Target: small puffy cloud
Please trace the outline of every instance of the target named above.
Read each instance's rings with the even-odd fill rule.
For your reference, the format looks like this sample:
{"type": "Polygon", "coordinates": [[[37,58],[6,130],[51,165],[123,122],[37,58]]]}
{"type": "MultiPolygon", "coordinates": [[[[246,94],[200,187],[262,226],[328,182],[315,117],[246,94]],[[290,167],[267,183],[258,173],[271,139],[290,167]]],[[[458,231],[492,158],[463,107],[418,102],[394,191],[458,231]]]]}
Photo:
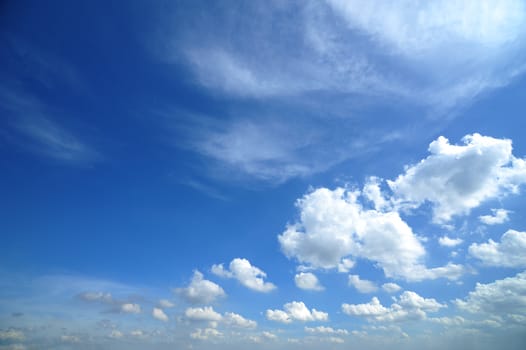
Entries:
{"type": "Polygon", "coordinates": [[[159,306],[162,308],[171,308],[175,306],[176,305],[172,302],[166,299],[162,299],[160,300],[159,301],[159,306]]]}
{"type": "Polygon", "coordinates": [[[482,243],[480,244],[474,243],[470,245],[469,250],[470,255],[481,260],[483,264],[488,266],[509,267],[526,267],[526,232],[521,232],[513,230],[509,230],[501,236],[501,242],[496,242],[490,239],[487,243],[482,243]]]}
{"type": "Polygon", "coordinates": [[[427,318],[427,312],[435,312],[447,306],[439,303],[435,299],[429,298],[423,298],[414,292],[406,291],[397,300],[388,308],[382,305],[377,297],[373,297],[369,303],[361,304],[342,304],[342,310],[345,314],[353,316],[364,317],[371,320],[386,322],[397,322],[409,320],[421,320],[427,318]]]}
{"type": "Polygon", "coordinates": [[[185,315],[189,320],[198,321],[206,321],[217,322],[222,320],[222,315],[218,313],[211,307],[199,307],[195,308],[187,308],[185,311],[185,315]]]}
{"type": "Polygon", "coordinates": [[[120,306],[120,311],[124,313],[126,313],[137,314],[141,312],[141,307],[139,304],[133,303],[125,303],[120,306]]]}
{"type": "Polygon", "coordinates": [[[153,308],[152,312],[152,316],[156,319],[165,322],[166,322],[170,319],[168,317],[162,309],[158,308],[153,308]]]}
{"type": "Polygon", "coordinates": [[[300,273],[295,275],[295,278],[294,278],[296,286],[301,289],[307,290],[320,291],[324,290],[324,287],[320,285],[319,281],[316,276],[312,273],[308,272],[302,272],[300,273]]]}
{"type": "Polygon", "coordinates": [[[300,220],[286,229],[278,238],[282,251],[287,257],[296,259],[301,263],[314,269],[331,269],[336,268],[340,271],[349,270],[341,267],[346,263],[350,269],[350,258],[364,258],[376,263],[382,269],[387,277],[395,277],[413,281],[441,278],[458,279],[463,273],[463,267],[450,263],[442,267],[428,268],[423,264],[426,251],[408,224],[394,211],[382,212],[364,209],[360,202],[360,192],[339,188],[332,190],[325,188],[318,188],[297,201],[297,206],[300,211],[300,220]]]}
{"type": "Polygon", "coordinates": [[[462,239],[458,238],[450,238],[446,236],[442,236],[444,237],[440,237],[438,241],[441,246],[452,247],[454,247],[462,243],[463,241],[462,239]]]}
{"type": "Polygon", "coordinates": [[[479,220],[483,223],[487,225],[494,225],[503,223],[508,221],[509,219],[508,215],[510,211],[503,209],[491,209],[492,213],[492,215],[485,215],[479,216],[479,220]]]}
{"type": "Polygon", "coordinates": [[[195,332],[191,333],[190,336],[192,339],[207,340],[211,339],[212,338],[219,338],[223,337],[223,333],[222,333],[216,329],[212,328],[208,328],[202,329],[198,328],[195,332]]]}
{"type": "Polygon", "coordinates": [[[498,139],[477,134],[463,136],[463,145],[452,145],[447,138],[441,136],[429,145],[430,155],[415,165],[409,167],[395,181],[387,181],[397,200],[399,205],[406,207],[418,207],[427,201],[433,204],[433,221],[437,223],[447,223],[454,216],[465,215],[485,201],[500,197],[506,194],[518,192],[519,186],[526,182],[526,160],[513,157],[511,140],[505,139],[498,139]]]}
{"type": "Polygon", "coordinates": [[[275,289],[277,287],[272,283],[263,281],[267,277],[266,273],[257,267],[253,266],[247,259],[235,258],[229,263],[229,269],[225,269],[222,264],[214,265],[212,267],[212,272],[218,276],[237,279],[241,284],[250,289],[260,292],[269,292],[275,289]]]}
{"type": "Polygon", "coordinates": [[[61,335],[60,338],[61,341],[67,343],[78,343],[80,342],[80,338],[78,336],[72,335],[61,335]]]}
{"type": "Polygon", "coordinates": [[[399,285],[395,283],[389,282],[390,283],[385,283],[382,285],[382,289],[388,293],[395,293],[401,290],[402,289],[399,285]]]}
{"type": "Polygon", "coordinates": [[[526,272],[522,272],[513,277],[509,277],[486,284],[477,283],[474,290],[470,292],[464,300],[458,299],[454,302],[460,309],[473,313],[481,314],[487,316],[499,316],[512,318],[526,314],[526,272]]]}
{"type": "Polygon", "coordinates": [[[7,329],[9,330],[0,330],[0,341],[21,341],[25,339],[25,335],[22,331],[11,329],[7,329]]]}
{"type": "Polygon", "coordinates": [[[256,328],[257,326],[257,322],[247,319],[240,315],[235,313],[230,312],[226,312],[228,313],[225,313],[223,319],[223,323],[227,324],[227,325],[236,327],[245,328],[256,328]]]}
{"type": "Polygon", "coordinates": [[[117,330],[112,330],[110,334],[109,335],[110,338],[119,339],[123,337],[124,335],[121,331],[117,330]]]}
{"type": "Polygon", "coordinates": [[[289,323],[295,320],[304,322],[311,321],[328,321],[328,313],[316,310],[316,309],[309,310],[303,302],[294,301],[284,305],[284,310],[267,310],[266,315],[267,319],[279,322],[285,323],[289,323]]]}
{"type": "Polygon", "coordinates": [[[175,289],[175,292],[183,297],[187,301],[191,303],[198,304],[210,303],[217,299],[218,297],[222,297],[226,296],[224,290],[217,284],[211,281],[204,279],[202,273],[196,270],[190,283],[187,287],[183,288],[179,288],[175,289]]]}
{"type": "Polygon", "coordinates": [[[348,278],[348,284],[356,289],[358,292],[363,293],[372,293],[378,290],[378,286],[373,282],[368,280],[363,280],[357,275],[349,275],[348,278]]]}
{"type": "Polygon", "coordinates": [[[139,329],[135,329],[130,332],[130,335],[134,337],[141,338],[146,336],[145,332],[139,329]]]}
{"type": "Polygon", "coordinates": [[[348,331],[344,329],[334,329],[331,327],[320,326],[316,327],[306,327],[304,328],[306,332],[310,333],[321,334],[336,334],[347,335],[348,331]]]}

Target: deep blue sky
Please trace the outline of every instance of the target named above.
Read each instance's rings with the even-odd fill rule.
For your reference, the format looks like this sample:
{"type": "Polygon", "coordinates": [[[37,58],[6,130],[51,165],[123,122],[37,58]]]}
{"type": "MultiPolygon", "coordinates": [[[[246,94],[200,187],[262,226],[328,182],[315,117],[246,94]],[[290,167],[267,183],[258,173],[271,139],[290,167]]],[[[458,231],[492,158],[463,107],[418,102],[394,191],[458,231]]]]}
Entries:
{"type": "Polygon", "coordinates": [[[263,349],[316,348],[490,348],[507,338],[505,349],[522,349],[526,343],[526,221],[523,215],[526,176],[524,104],[526,57],[526,5],[522,0],[401,2],[327,0],[323,1],[128,1],[3,1],[0,10],[0,349],[43,349],[244,348],[249,345],[263,349]]]}

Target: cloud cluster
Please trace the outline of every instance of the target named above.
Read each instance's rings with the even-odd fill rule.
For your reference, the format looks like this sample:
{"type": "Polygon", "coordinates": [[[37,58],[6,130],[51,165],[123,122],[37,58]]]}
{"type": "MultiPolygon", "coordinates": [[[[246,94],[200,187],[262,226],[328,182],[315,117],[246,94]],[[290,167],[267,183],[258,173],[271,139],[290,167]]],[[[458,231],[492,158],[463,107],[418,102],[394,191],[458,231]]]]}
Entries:
{"type": "Polygon", "coordinates": [[[485,201],[503,196],[509,193],[517,193],[520,185],[526,183],[526,160],[513,157],[511,140],[494,138],[477,134],[463,136],[463,145],[452,145],[443,135],[429,145],[430,155],[415,165],[408,167],[404,173],[398,176],[396,180],[387,182],[401,206],[412,207],[417,207],[428,201],[433,205],[433,220],[437,223],[445,223],[451,220],[453,216],[465,215],[485,201]]]}
{"type": "Polygon", "coordinates": [[[383,212],[365,209],[359,201],[359,192],[338,188],[334,190],[319,188],[301,198],[297,203],[300,213],[300,222],[289,226],[278,238],[281,248],[285,255],[311,267],[327,269],[336,268],[348,257],[360,257],[376,262],[383,270],[387,277],[400,277],[409,280],[419,280],[431,278],[445,277],[453,279],[458,278],[462,273],[462,266],[452,264],[432,269],[426,268],[422,262],[426,251],[412,230],[396,211],[383,212]]]}
{"type": "Polygon", "coordinates": [[[521,232],[513,230],[509,230],[502,235],[500,242],[496,242],[490,239],[487,243],[482,243],[480,244],[474,243],[470,245],[469,250],[470,255],[481,260],[484,265],[502,267],[526,267],[526,232],[521,232]]]}
{"type": "Polygon", "coordinates": [[[389,308],[382,305],[377,297],[373,297],[369,303],[361,304],[342,304],[342,311],[346,314],[352,316],[364,317],[371,320],[386,322],[398,322],[410,320],[421,320],[427,318],[427,312],[436,312],[441,308],[447,307],[432,298],[424,298],[412,291],[405,291],[389,308]]]}
{"type": "Polygon", "coordinates": [[[207,306],[209,307],[205,307],[187,308],[185,311],[185,315],[186,319],[193,321],[202,321],[209,322],[214,328],[219,323],[232,327],[252,329],[257,327],[257,322],[247,319],[240,315],[232,312],[227,312],[222,315],[214,310],[213,307],[207,306]]]}
{"type": "Polygon", "coordinates": [[[268,309],[265,314],[267,319],[270,320],[283,323],[290,323],[294,321],[308,322],[309,321],[328,321],[328,313],[316,310],[316,309],[309,310],[303,302],[294,301],[285,304],[283,310],[278,309],[274,310],[268,309]]]}
{"type": "Polygon", "coordinates": [[[304,329],[307,333],[322,334],[333,334],[346,335],[350,332],[344,329],[335,329],[331,327],[321,326],[317,326],[319,327],[305,327],[304,329]]]}
{"type": "Polygon", "coordinates": [[[226,294],[222,288],[214,282],[204,279],[202,273],[196,270],[190,283],[187,287],[181,288],[176,288],[175,292],[183,297],[187,301],[191,303],[198,304],[203,304],[212,302],[216,300],[217,298],[226,296],[226,294]]]}
{"type": "Polygon", "coordinates": [[[239,281],[243,285],[248,288],[256,291],[265,293],[273,290],[277,287],[272,283],[263,281],[267,277],[266,273],[257,267],[253,266],[247,259],[235,258],[229,263],[229,269],[224,268],[223,264],[213,265],[211,271],[218,276],[229,278],[233,278],[239,281]]]}
{"type": "MultiPolygon", "coordinates": [[[[445,137],[439,137],[429,145],[430,155],[415,165],[409,166],[394,180],[385,181],[387,188],[382,190],[383,179],[370,177],[361,190],[317,188],[296,202],[300,214],[298,222],[288,226],[278,238],[283,254],[311,268],[349,270],[340,268],[344,262],[362,258],[372,261],[382,268],[386,277],[402,278],[411,281],[441,278],[458,279],[464,272],[464,267],[450,262],[441,267],[427,268],[424,264],[426,253],[420,239],[402,218],[400,212],[409,212],[427,203],[431,204],[433,222],[441,225],[449,222],[454,217],[469,214],[472,209],[487,201],[518,192],[521,185],[526,182],[526,160],[513,157],[511,141],[474,134],[464,136],[462,145],[452,145],[445,137]],[[373,209],[367,208],[372,203],[373,209]]],[[[463,239],[444,236],[438,240],[441,245],[452,247],[462,243],[463,239]]],[[[373,285],[366,286],[356,277],[351,277],[350,283],[359,289],[373,291],[373,285]]],[[[504,212],[495,212],[499,221],[505,216],[504,212]]]]}
{"type": "Polygon", "coordinates": [[[455,302],[460,309],[472,313],[484,315],[500,316],[512,319],[522,319],[526,321],[524,317],[526,313],[526,272],[522,272],[513,277],[509,277],[486,284],[477,283],[475,289],[469,293],[465,299],[457,299],[455,302]]]}

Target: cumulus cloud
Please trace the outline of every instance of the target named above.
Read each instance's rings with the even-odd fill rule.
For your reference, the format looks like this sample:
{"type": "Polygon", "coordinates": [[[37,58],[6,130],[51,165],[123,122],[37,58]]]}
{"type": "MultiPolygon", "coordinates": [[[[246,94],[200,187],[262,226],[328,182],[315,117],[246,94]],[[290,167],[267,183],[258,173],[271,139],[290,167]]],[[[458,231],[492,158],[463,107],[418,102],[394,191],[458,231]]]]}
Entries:
{"type": "Polygon", "coordinates": [[[373,297],[369,303],[361,304],[342,304],[342,311],[346,314],[352,316],[364,317],[371,320],[390,322],[397,322],[409,320],[421,320],[427,318],[427,312],[436,312],[441,308],[447,307],[432,298],[424,298],[412,291],[405,291],[398,299],[394,298],[395,302],[389,308],[382,305],[377,297],[373,297]]]}
{"type": "Polygon", "coordinates": [[[133,303],[123,303],[120,307],[120,311],[123,313],[128,313],[137,314],[141,312],[141,307],[139,304],[133,303]]]}
{"type": "Polygon", "coordinates": [[[441,246],[452,247],[454,247],[462,243],[463,241],[462,239],[458,238],[450,238],[446,236],[442,236],[444,237],[440,237],[438,241],[441,246]]]}
{"type": "Polygon", "coordinates": [[[240,315],[232,312],[227,312],[222,315],[214,310],[213,307],[199,307],[195,308],[187,308],[185,311],[185,316],[188,320],[195,321],[203,321],[210,322],[215,328],[218,323],[231,327],[240,328],[257,328],[257,322],[252,320],[247,319],[240,315]]]}
{"type": "Polygon", "coordinates": [[[114,331],[113,329],[109,335],[110,338],[119,339],[123,337],[124,335],[121,331],[114,329],[114,331]]]}
{"type": "Polygon", "coordinates": [[[205,307],[187,308],[185,311],[185,315],[189,320],[200,321],[220,321],[222,318],[221,314],[217,313],[212,307],[208,306],[209,307],[205,307]]]}
{"type": "Polygon", "coordinates": [[[526,182],[526,160],[513,157],[511,140],[505,139],[498,139],[477,134],[463,136],[463,145],[451,145],[446,137],[441,136],[430,144],[429,149],[430,155],[415,165],[408,167],[404,174],[399,175],[396,180],[387,182],[401,206],[412,207],[417,207],[429,201],[433,206],[433,220],[437,223],[447,223],[454,216],[469,214],[471,210],[485,201],[503,196],[509,193],[517,193],[520,185],[526,182]]]}
{"type": "Polygon", "coordinates": [[[162,308],[171,308],[175,306],[176,305],[172,302],[166,299],[162,299],[160,300],[159,301],[159,306],[162,308]]]}
{"type": "Polygon", "coordinates": [[[347,335],[348,331],[344,329],[335,329],[331,327],[321,326],[317,326],[319,327],[306,327],[304,328],[307,333],[324,334],[336,334],[347,335]]]}
{"type": "Polygon", "coordinates": [[[207,328],[203,329],[199,328],[196,331],[190,334],[190,337],[194,339],[205,340],[207,340],[215,338],[219,338],[223,337],[223,333],[213,328],[207,328]]]}
{"type": "Polygon", "coordinates": [[[297,206],[300,211],[300,220],[286,229],[278,238],[281,248],[285,255],[311,267],[327,269],[338,268],[351,257],[365,258],[376,263],[384,272],[387,277],[396,277],[411,280],[432,279],[442,277],[456,280],[463,272],[462,266],[449,263],[446,266],[428,269],[423,264],[425,250],[417,237],[409,226],[396,211],[381,212],[376,210],[365,210],[360,203],[360,192],[339,188],[332,190],[325,188],[318,188],[297,201],[297,206]]]}
{"type": "Polygon", "coordinates": [[[300,321],[304,322],[313,321],[328,321],[328,313],[320,311],[313,309],[309,310],[303,302],[293,301],[284,305],[284,310],[270,310],[270,309],[266,311],[266,318],[270,320],[279,322],[284,323],[290,323],[293,321],[300,321]]]}
{"type": "Polygon", "coordinates": [[[401,290],[402,289],[399,285],[395,283],[389,282],[390,283],[385,283],[382,285],[382,289],[388,293],[395,293],[401,290]]]}
{"type": "Polygon", "coordinates": [[[209,303],[215,301],[217,298],[226,296],[226,294],[222,288],[214,282],[204,279],[202,273],[196,270],[190,283],[187,287],[175,289],[175,292],[183,297],[187,301],[191,303],[198,304],[209,303]]]}
{"type": "Polygon", "coordinates": [[[378,286],[373,282],[368,280],[363,280],[357,275],[349,275],[348,278],[348,284],[356,289],[358,292],[363,293],[372,293],[378,290],[378,286]]]}
{"type": "Polygon", "coordinates": [[[485,215],[479,216],[480,221],[485,224],[488,225],[494,225],[503,223],[508,221],[509,219],[508,215],[510,211],[503,209],[491,209],[492,213],[492,215],[485,215]]]}
{"type": "Polygon", "coordinates": [[[158,308],[153,308],[152,313],[152,315],[154,318],[164,322],[167,322],[169,319],[165,312],[162,309],[158,308]]]}
{"type": "Polygon", "coordinates": [[[300,273],[295,275],[295,283],[298,288],[307,290],[320,291],[324,290],[324,287],[320,285],[318,278],[313,273],[307,272],[302,272],[300,273]]]}
{"type": "Polygon", "coordinates": [[[481,260],[483,264],[488,266],[509,267],[526,267],[526,232],[521,232],[513,230],[509,230],[502,235],[500,242],[496,242],[491,239],[486,243],[482,243],[480,244],[474,243],[470,245],[469,250],[470,255],[481,260]]]}
{"type": "Polygon", "coordinates": [[[256,328],[257,326],[257,322],[247,319],[240,315],[235,313],[229,312],[228,312],[224,314],[223,321],[226,324],[230,326],[238,327],[243,328],[256,328]]]}
{"type": "Polygon", "coordinates": [[[18,330],[12,329],[8,329],[6,330],[0,330],[0,341],[22,341],[26,338],[23,332],[18,330]]]}
{"type": "Polygon", "coordinates": [[[506,317],[512,319],[516,316],[524,316],[526,313],[526,272],[522,272],[513,277],[509,277],[486,284],[477,283],[474,290],[470,292],[466,298],[462,299],[456,299],[455,304],[462,310],[477,314],[506,317]]]}
{"type": "Polygon", "coordinates": [[[272,283],[263,281],[267,277],[266,273],[257,267],[253,266],[247,259],[235,258],[229,263],[229,269],[225,269],[222,264],[212,266],[212,272],[218,276],[237,279],[241,284],[248,288],[256,291],[265,293],[273,290],[277,287],[272,283]]]}

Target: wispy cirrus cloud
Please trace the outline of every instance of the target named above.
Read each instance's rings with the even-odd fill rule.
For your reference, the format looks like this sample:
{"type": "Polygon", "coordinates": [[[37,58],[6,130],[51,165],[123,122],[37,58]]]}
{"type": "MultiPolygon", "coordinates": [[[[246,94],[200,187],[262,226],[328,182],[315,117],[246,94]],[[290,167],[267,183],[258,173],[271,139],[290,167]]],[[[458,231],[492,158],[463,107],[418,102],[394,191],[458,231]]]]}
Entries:
{"type": "Polygon", "coordinates": [[[507,0],[498,3],[466,0],[457,2],[441,1],[417,4],[405,1],[389,4],[379,1],[335,1],[320,2],[310,1],[282,3],[272,2],[223,6],[196,2],[197,11],[166,11],[162,27],[167,34],[155,38],[162,49],[155,50],[161,60],[184,66],[192,72],[194,84],[215,98],[241,104],[249,101],[263,105],[250,111],[231,109],[227,112],[227,122],[218,127],[196,123],[192,131],[186,135],[188,148],[219,164],[210,174],[228,168],[231,174],[243,174],[261,181],[279,184],[289,179],[323,172],[349,159],[370,152],[390,141],[401,141],[409,131],[400,127],[402,117],[392,113],[388,117],[377,114],[363,104],[386,105],[391,109],[409,106],[419,108],[418,118],[412,118],[413,123],[428,125],[421,130],[429,130],[439,124],[437,116],[451,115],[483,94],[510,83],[525,71],[526,45],[526,7],[520,0],[507,0]],[[364,130],[374,130],[373,134],[364,136],[364,130]]]}
{"type": "Polygon", "coordinates": [[[7,127],[3,135],[6,140],[16,145],[21,149],[44,157],[71,164],[89,164],[100,161],[103,157],[96,150],[85,142],[77,135],[63,126],[52,117],[47,107],[37,98],[27,93],[18,91],[14,92],[3,88],[0,91],[0,107],[8,114],[7,127]]]}

